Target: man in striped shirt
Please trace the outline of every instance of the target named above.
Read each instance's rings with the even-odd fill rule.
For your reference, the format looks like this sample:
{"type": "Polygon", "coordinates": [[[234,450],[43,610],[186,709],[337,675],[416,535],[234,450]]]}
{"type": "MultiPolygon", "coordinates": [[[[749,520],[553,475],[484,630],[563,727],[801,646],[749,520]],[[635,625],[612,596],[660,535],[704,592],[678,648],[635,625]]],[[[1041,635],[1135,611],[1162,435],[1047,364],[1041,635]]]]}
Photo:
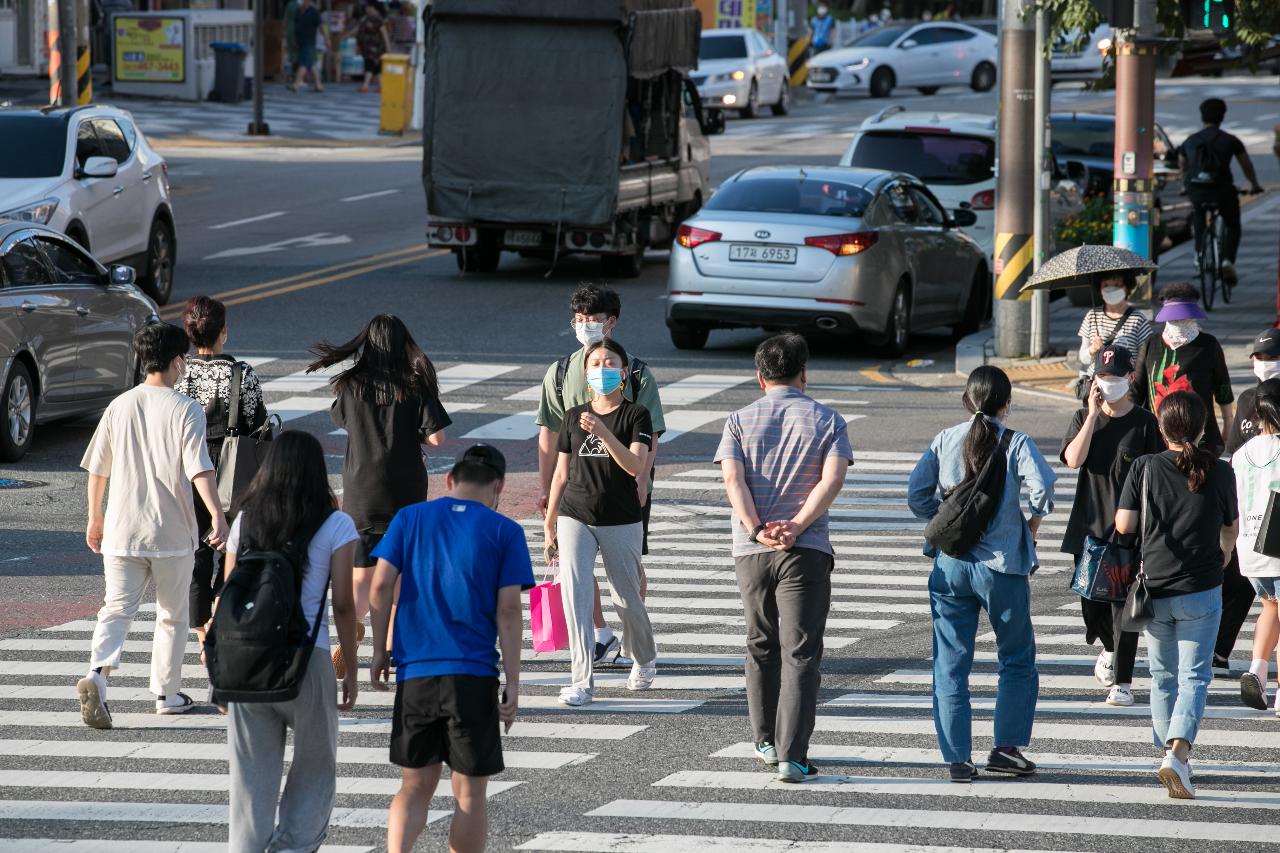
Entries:
{"type": "Polygon", "coordinates": [[[800,335],[786,334],[767,339],[755,351],[757,378],[765,396],[728,417],[714,462],[720,463],[733,513],[733,552],[747,631],[746,684],[757,756],[768,765],[778,767],[778,780],[797,783],[818,772],[806,755],[815,720],[825,625],[829,609],[834,558],[828,530],[828,509],[841,489],[852,456],[844,418],[805,394],[808,345],[800,335]]]}

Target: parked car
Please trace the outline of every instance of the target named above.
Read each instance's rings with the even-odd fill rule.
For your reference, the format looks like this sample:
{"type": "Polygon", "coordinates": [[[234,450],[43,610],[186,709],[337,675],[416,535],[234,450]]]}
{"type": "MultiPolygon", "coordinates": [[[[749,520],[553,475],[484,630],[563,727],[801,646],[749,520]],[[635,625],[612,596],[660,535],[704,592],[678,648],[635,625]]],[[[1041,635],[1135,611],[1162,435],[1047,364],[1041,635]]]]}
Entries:
{"type": "MultiPolygon", "coordinates": [[[[982,114],[911,111],[894,105],[863,121],[840,161],[841,165],[905,172],[921,180],[948,210],[965,209],[976,213],[976,221],[963,230],[975,239],[987,257],[991,257],[994,245],[996,119],[982,114]]],[[[1055,223],[1083,209],[1083,194],[1076,179],[1083,176],[1083,167],[1066,168],[1055,163],[1055,178],[1051,186],[1051,214],[1055,223]]]]}
{"type": "Polygon", "coordinates": [[[981,92],[989,91],[996,84],[997,40],[993,35],[979,28],[956,22],[939,22],[885,26],[869,31],[846,47],[827,51],[813,58],[808,64],[807,85],[812,91],[825,92],[865,93],[878,98],[889,97],[895,87],[915,87],[923,94],[932,96],[941,86],[960,85],[981,92]]]}
{"type": "Polygon", "coordinates": [[[755,118],[762,106],[769,105],[774,115],[787,115],[790,105],[789,69],[786,59],[778,55],[766,39],[755,29],[707,29],[701,32],[698,66],[691,76],[701,95],[704,107],[719,109],[736,109],[742,118],[755,118]]]}
{"type": "Polygon", "coordinates": [[[1102,79],[1105,60],[1113,45],[1114,37],[1112,27],[1103,23],[1090,34],[1087,41],[1077,50],[1073,46],[1080,33],[1077,29],[1062,34],[1054,42],[1051,59],[1051,79],[1052,83],[1077,80],[1090,81],[1102,79]]]}
{"type": "Polygon", "coordinates": [[[680,349],[701,349],[714,328],[759,328],[841,333],[877,344],[893,357],[905,351],[912,330],[951,325],[960,333],[975,331],[990,313],[989,263],[976,243],[956,228],[974,222],[972,210],[949,215],[925,185],[908,174],[846,167],[779,166],[750,168],[728,179],[700,212],[680,226],[670,260],[666,320],[673,343],[680,349]]]}
{"type": "Polygon", "coordinates": [[[172,291],[176,246],[175,224],[166,162],[150,145],[128,111],[106,106],[96,105],[66,109],[0,109],[0,217],[50,227],[95,253],[103,262],[129,264],[138,270],[142,287],[160,304],[166,303],[172,291]]]}
{"type": "Polygon", "coordinates": [[[138,374],[131,344],[134,333],[146,323],[158,321],[157,304],[134,284],[134,269],[123,265],[104,267],[80,245],[52,229],[32,223],[0,220],[0,461],[15,462],[31,447],[38,423],[95,412],[137,382],[138,374]]]}

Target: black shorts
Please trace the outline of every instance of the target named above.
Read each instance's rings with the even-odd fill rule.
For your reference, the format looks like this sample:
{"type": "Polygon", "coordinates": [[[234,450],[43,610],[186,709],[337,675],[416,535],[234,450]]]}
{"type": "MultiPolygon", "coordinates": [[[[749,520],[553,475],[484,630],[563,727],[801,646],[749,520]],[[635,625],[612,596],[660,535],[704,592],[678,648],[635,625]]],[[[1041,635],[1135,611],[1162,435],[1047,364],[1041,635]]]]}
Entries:
{"type": "Polygon", "coordinates": [[[397,682],[390,747],[390,761],[398,766],[417,769],[444,762],[454,771],[468,776],[485,777],[504,771],[498,710],[499,700],[499,680],[495,677],[450,675],[416,678],[397,682]]]}
{"type": "Polygon", "coordinates": [[[374,567],[378,561],[370,555],[377,546],[385,534],[385,528],[380,529],[366,529],[358,531],[358,536],[355,553],[354,566],[358,568],[374,567]]]}

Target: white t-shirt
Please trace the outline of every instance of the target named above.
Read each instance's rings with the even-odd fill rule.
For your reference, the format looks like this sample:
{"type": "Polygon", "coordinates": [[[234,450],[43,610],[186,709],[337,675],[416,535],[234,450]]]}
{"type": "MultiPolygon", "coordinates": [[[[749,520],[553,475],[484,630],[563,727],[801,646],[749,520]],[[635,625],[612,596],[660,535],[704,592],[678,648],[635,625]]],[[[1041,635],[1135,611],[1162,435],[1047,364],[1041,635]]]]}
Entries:
{"type": "Polygon", "coordinates": [[[1255,551],[1254,547],[1272,491],[1280,491],[1280,436],[1263,434],[1255,437],[1242,446],[1232,457],[1232,464],[1235,474],[1240,517],[1237,551],[1242,575],[1246,577],[1280,577],[1280,558],[1269,557],[1255,551]]]}
{"type": "Polygon", "coordinates": [[[191,482],[199,473],[215,470],[206,447],[206,419],[198,402],[167,387],[141,384],[115,398],[104,412],[81,462],[81,467],[94,474],[109,478],[102,553],[114,556],[173,557],[194,554],[198,537],[191,482]]]}
{"type": "MultiPolygon", "coordinates": [[[[324,607],[316,648],[330,650],[328,610],[325,594],[328,583],[331,557],[333,553],[357,539],[358,535],[352,518],[344,512],[336,511],[331,514],[312,539],[308,548],[307,563],[303,570],[302,588],[300,600],[302,612],[309,626],[313,625],[318,608],[324,607]]],[[[232,524],[226,551],[231,554],[237,553],[239,548],[241,524],[243,517],[241,512],[232,524]]]]}

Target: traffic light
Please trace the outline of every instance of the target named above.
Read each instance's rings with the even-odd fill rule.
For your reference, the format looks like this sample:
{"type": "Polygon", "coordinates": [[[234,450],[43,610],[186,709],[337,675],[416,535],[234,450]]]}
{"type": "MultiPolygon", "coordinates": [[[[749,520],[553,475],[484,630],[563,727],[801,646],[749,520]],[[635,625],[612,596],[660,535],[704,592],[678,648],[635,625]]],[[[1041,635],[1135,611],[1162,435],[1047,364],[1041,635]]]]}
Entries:
{"type": "Polygon", "coordinates": [[[1182,7],[1184,23],[1188,29],[1207,29],[1218,35],[1228,34],[1234,30],[1236,19],[1236,0],[1183,0],[1182,7]]]}

